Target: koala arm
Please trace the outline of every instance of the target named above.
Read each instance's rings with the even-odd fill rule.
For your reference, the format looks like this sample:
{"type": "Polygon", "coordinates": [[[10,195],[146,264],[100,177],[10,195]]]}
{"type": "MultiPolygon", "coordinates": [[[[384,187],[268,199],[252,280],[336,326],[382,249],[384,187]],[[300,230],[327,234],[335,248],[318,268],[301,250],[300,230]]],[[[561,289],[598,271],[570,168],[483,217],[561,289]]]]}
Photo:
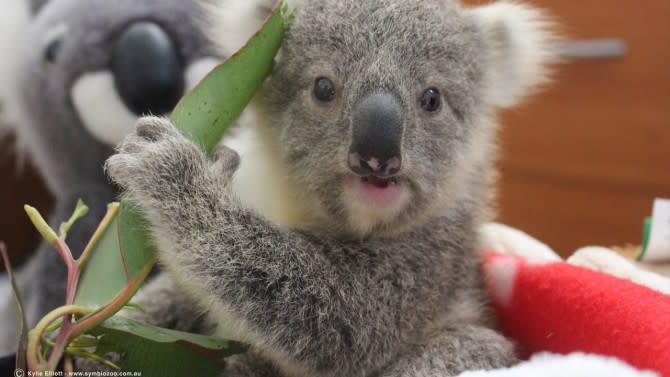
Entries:
{"type": "Polygon", "coordinates": [[[496,331],[482,326],[469,325],[445,329],[437,336],[424,344],[415,345],[405,352],[387,369],[382,373],[382,377],[403,377],[407,376],[418,377],[447,376],[456,376],[465,371],[494,369],[508,367],[518,362],[513,344],[496,331]]]}
{"type": "Polygon", "coordinates": [[[106,165],[110,176],[127,190],[127,195],[146,214],[159,249],[159,259],[187,291],[221,317],[240,332],[238,340],[247,341],[286,370],[313,375],[339,375],[356,376],[383,368],[400,352],[398,348],[437,309],[434,288],[450,279],[435,279],[436,270],[446,270],[444,252],[427,242],[402,238],[391,242],[331,241],[313,236],[306,232],[281,230],[251,211],[239,205],[228,189],[231,177],[238,163],[238,156],[229,149],[221,149],[215,154],[216,162],[211,165],[195,145],[185,139],[166,119],[144,117],[137,126],[136,134],[130,135],[106,165]]]}
{"type": "Polygon", "coordinates": [[[132,301],[140,306],[143,310],[125,310],[121,315],[159,327],[195,333],[211,333],[213,329],[205,317],[205,313],[199,307],[181,288],[171,275],[166,272],[162,272],[146,283],[134,297],[132,301]]]}

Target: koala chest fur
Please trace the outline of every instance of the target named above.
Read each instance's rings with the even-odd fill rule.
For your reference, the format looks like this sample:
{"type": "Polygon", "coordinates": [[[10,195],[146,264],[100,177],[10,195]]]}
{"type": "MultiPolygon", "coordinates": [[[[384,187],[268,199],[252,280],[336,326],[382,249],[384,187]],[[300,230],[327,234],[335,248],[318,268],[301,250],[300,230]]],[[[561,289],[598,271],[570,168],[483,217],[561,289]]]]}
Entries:
{"type": "Polygon", "coordinates": [[[246,112],[240,121],[240,127],[229,136],[224,139],[223,143],[237,152],[240,156],[240,167],[233,177],[232,184],[232,190],[242,203],[279,226],[287,229],[306,224],[310,218],[310,207],[316,208],[306,201],[300,190],[287,178],[287,168],[279,158],[279,147],[276,143],[276,136],[270,131],[260,127],[268,123],[267,115],[252,110],[246,112]]]}
{"type": "MultiPolygon", "coordinates": [[[[252,352],[232,362],[225,375],[402,376],[454,375],[463,370],[510,365],[515,359],[510,343],[487,326],[487,314],[476,252],[476,231],[485,217],[493,173],[495,108],[511,105],[543,79],[549,36],[539,12],[525,6],[505,2],[471,9],[447,0],[396,0],[385,2],[366,0],[301,1],[272,73],[235,135],[223,146],[211,157],[206,157],[164,118],[144,118],[107,163],[108,173],[149,217],[160,260],[177,286],[205,310],[215,325],[227,329],[228,335],[251,344],[252,352]]],[[[220,0],[217,9],[229,14],[231,8],[250,11],[249,15],[238,14],[242,27],[214,18],[213,37],[221,36],[223,51],[234,51],[240,44],[232,30],[254,30],[264,4],[220,0]]]]}

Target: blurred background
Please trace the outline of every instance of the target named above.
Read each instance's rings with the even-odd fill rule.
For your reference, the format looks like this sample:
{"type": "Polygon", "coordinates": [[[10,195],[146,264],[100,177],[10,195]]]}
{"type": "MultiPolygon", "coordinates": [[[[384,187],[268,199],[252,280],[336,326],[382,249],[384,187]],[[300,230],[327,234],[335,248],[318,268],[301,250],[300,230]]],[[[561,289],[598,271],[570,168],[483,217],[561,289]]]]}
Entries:
{"type": "MultiPolygon", "coordinates": [[[[560,21],[562,33],[572,42],[565,45],[566,63],[556,67],[553,84],[521,106],[502,114],[500,177],[498,195],[498,221],[519,228],[546,243],[565,257],[584,245],[614,245],[641,244],[643,218],[650,215],[654,197],[670,198],[670,0],[618,0],[614,2],[605,0],[564,1],[556,0],[528,0],[548,10],[560,21]]],[[[52,206],[52,198],[28,160],[19,172],[10,137],[0,139],[0,240],[5,241],[16,264],[27,256],[26,252],[35,249],[39,238],[22,211],[23,203],[29,203],[47,214],[52,206]]],[[[487,1],[465,1],[469,4],[483,4],[487,1]]]]}
{"type": "Polygon", "coordinates": [[[642,2],[631,0],[586,0],[580,1],[534,0],[533,2],[551,11],[561,21],[566,37],[575,41],[590,39],[619,39],[626,44],[624,56],[597,57],[597,48],[592,48],[593,56],[576,59],[557,68],[554,85],[522,106],[503,114],[501,174],[499,197],[499,220],[524,230],[548,244],[563,255],[569,255],[578,247],[588,245],[620,245],[641,243],[643,218],[650,215],[654,197],[670,198],[670,0],[646,0],[642,2]]]}

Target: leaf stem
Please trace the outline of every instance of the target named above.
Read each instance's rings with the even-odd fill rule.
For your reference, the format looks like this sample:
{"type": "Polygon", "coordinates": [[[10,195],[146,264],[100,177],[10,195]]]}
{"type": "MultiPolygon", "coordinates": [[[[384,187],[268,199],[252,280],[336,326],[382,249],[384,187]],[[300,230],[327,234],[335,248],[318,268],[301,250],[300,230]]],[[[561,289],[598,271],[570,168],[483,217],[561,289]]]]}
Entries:
{"type": "Polygon", "coordinates": [[[109,360],[96,354],[84,351],[79,349],[73,348],[68,348],[67,351],[71,355],[90,359],[97,362],[101,363],[112,368],[116,370],[121,370],[120,366],[109,360]]]}
{"type": "Polygon", "coordinates": [[[100,224],[94,233],[92,237],[86,246],[82,254],[78,260],[80,264],[79,268],[82,269],[86,264],[93,250],[113,219],[114,219],[118,212],[120,207],[120,204],[116,202],[108,204],[107,211],[100,224]]]}
{"type": "Polygon", "coordinates": [[[49,360],[45,366],[45,361],[41,354],[41,349],[40,344],[42,337],[46,330],[54,322],[62,318],[72,315],[85,315],[91,312],[91,309],[86,308],[74,305],[68,305],[56,309],[48,314],[40,320],[34,329],[29,332],[28,337],[28,347],[27,357],[30,370],[55,370],[58,361],[62,355],[62,349],[55,364],[51,367],[53,359],[59,348],[63,346],[60,341],[63,334],[69,332],[68,323],[63,323],[61,330],[58,335],[54,349],[49,360]]]}
{"type": "Polygon", "coordinates": [[[155,264],[155,259],[152,262],[147,264],[136,275],[112,301],[94,314],[83,319],[74,326],[78,328],[74,335],[80,335],[84,331],[92,328],[103,322],[105,319],[109,318],[125,307],[128,302],[132,298],[155,264]]]}

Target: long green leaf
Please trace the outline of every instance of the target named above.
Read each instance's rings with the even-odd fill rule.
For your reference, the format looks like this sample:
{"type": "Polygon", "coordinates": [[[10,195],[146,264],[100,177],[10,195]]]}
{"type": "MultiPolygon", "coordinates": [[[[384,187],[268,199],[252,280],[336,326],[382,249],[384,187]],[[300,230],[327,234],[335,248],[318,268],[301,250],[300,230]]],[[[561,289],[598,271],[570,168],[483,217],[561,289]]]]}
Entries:
{"type": "Polygon", "coordinates": [[[209,154],[216,146],[231,123],[239,116],[258,90],[266,77],[270,73],[274,63],[274,58],[279,48],[289,21],[286,5],[278,1],[273,12],[264,25],[249,41],[243,48],[210,73],[196,88],[179,102],[173,112],[171,118],[176,127],[209,154]]]}

